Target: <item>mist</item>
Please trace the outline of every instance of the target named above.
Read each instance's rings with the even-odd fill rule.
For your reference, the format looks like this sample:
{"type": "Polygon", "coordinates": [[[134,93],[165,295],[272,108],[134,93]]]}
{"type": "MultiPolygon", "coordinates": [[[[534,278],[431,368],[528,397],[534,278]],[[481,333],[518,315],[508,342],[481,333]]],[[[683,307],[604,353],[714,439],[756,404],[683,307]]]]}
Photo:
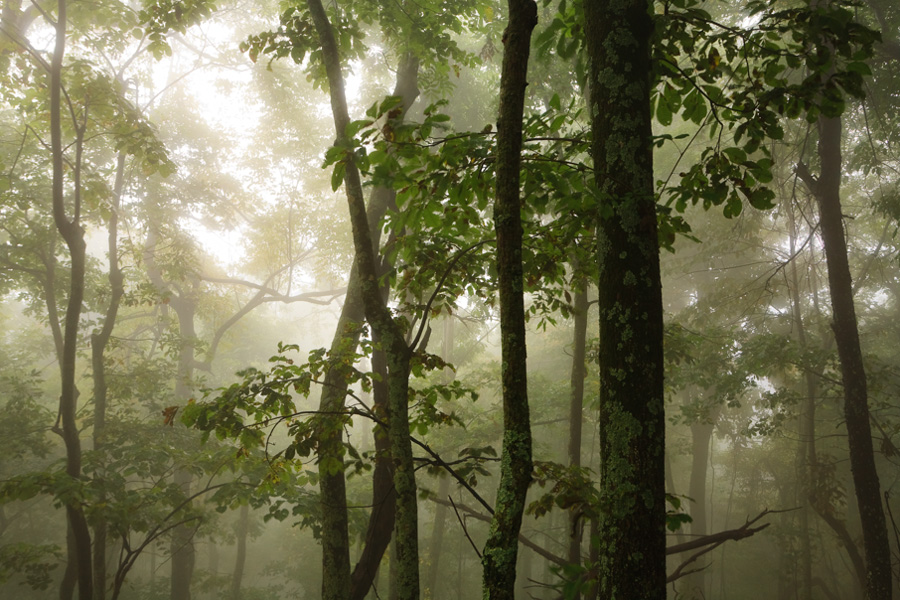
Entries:
{"type": "Polygon", "coordinates": [[[796,3],[625,0],[321,2],[3,0],[0,44],[0,598],[84,600],[491,599],[888,600],[898,593],[900,550],[896,523],[900,418],[898,187],[900,13],[890,0],[806,0],[796,3]]]}

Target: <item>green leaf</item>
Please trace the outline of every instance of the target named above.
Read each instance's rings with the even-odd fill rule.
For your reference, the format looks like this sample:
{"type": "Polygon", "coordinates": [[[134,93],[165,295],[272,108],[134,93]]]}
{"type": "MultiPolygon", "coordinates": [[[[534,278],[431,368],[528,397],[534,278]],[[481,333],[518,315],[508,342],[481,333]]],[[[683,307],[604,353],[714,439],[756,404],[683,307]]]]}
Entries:
{"type": "Polygon", "coordinates": [[[345,164],[342,162],[337,162],[334,166],[332,173],[331,180],[332,190],[336,191],[342,186],[345,170],[345,164]]]}

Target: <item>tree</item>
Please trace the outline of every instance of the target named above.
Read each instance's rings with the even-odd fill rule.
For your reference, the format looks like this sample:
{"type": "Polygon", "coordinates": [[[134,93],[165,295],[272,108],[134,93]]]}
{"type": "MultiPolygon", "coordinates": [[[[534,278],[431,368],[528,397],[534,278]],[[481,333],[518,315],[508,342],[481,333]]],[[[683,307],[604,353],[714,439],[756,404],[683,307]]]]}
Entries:
{"type": "MultiPolygon", "coordinates": [[[[355,264],[360,276],[361,295],[367,320],[386,353],[388,380],[389,435],[396,495],[395,536],[395,549],[398,566],[397,581],[399,600],[416,599],[419,595],[418,544],[418,530],[415,475],[408,425],[408,398],[410,367],[413,349],[418,343],[418,337],[409,345],[400,326],[383,302],[379,277],[358,167],[353,156],[349,154],[343,159],[345,189],[348,201],[355,252],[355,264]]],[[[345,95],[340,55],[331,24],[323,6],[318,0],[308,0],[310,14],[319,37],[323,61],[327,75],[337,138],[335,147],[351,149],[348,133],[350,122],[345,95]]],[[[323,588],[323,596],[328,597],[334,592],[323,588]]]]}
{"type": "MultiPolygon", "coordinates": [[[[814,178],[802,162],[797,171],[817,200],[822,237],[826,259],[831,300],[834,336],[839,358],[844,400],[844,412],[848,436],[849,454],[862,530],[866,572],[866,597],[870,600],[890,600],[893,589],[890,550],[872,439],[866,374],[860,342],[841,206],[841,183],[843,168],[841,149],[843,100],[833,81],[836,68],[832,65],[821,74],[824,85],[821,114],[817,117],[819,176],[814,178]]],[[[814,0],[809,4],[820,15],[848,28],[854,27],[852,12],[830,3],[814,0]]],[[[826,23],[824,31],[836,37],[809,41],[811,48],[825,59],[823,65],[839,59],[836,45],[845,43],[846,36],[836,36],[826,23]]]]}
{"type": "Polygon", "coordinates": [[[600,342],[600,472],[601,498],[599,532],[600,565],[597,575],[602,599],[639,598],[646,600],[665,598],[665,482],[664,473],[665,417],[663,392],[662,305],[653,169],[650,94],[651,79],[650,46],[654,25],[647,0],[584,0],[585,40],[590,67],[589,78],[592,151],[601,215],[598,231],[600,342]]]}
{"type": "Polygon", "coordinates": [[[526,496],[532,476],[532,440],[527,388],[526,340],[522,264],[522,217],[520,183],[523,114],[527,80],[527,71],[532,31],[537,23],[537,4],[532,0],[509,0],[509,22],[504,34],[504,54],[500,90],[500,105],[497,125],[495,227],[497,235],[497,253],[502,359],[503,439],[500,479],[490,533],[483,552],[483,599],[498,600],[514,598],[519,534],[526,496]]]}

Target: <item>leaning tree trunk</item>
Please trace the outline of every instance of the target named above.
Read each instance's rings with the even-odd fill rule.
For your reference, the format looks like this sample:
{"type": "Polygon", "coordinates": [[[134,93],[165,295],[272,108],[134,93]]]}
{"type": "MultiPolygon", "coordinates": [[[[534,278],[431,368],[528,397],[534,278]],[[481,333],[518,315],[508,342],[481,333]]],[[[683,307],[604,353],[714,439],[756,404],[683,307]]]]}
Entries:
{"type": "MultiPolygon", "coordinates": [[[[396,499],[389,432],[377,424],[374,429],[376,458],[373,473],[372,508],[362,552],[351,577],[350,600],[363,600],[374,582],[382,558],[390,542],[396,514],[396,499]]],[[[395,126],[405,115],[418,96],[418,78],[419,60],[411,54],[406,54],[400,60],[393,94],[403,99],[400,108],[392,117],[391,126],[395,126]]],[[[395,207],[395,190],[379,185],[372,190],[367,213],[373,251],[377,257],[381,230],[381,220],[386,210],[395,207]]],[[[384,350],[378,349],[373,353],[373,369],[382,380],[373,384],[373,409],[378,417],[390,423],[390,417],[387,358],[384,350]]],[[[386,305],[390,292],[389,285],[385,283],[382,290],[382,303],[386,305]]],[[[385,273],[390,265],[386,256],[380,273],[385,273]]],[[[351,277],[355,274],[358,280],[358,270],[352,270],[351,277]]],[[[358,281],[354,289],[360,291],[358,281]]]]}
{"type": "MultiPolygon", "coordinates": [[[[73,144],[76,155],[71,165],[73,174],[72,191],[73,208],[71,217],[67,214],[65,192],[65,150],[62,137],[62,73],[67,31],[66,0],[58,0],[55,28],[55,45],[50,64],[50,128],[52,164],[52,199],[54,223],[69,250],[71,264],[68,304],[65,312],[62,351],[60,359],[61,387],[57,424],[53,427],[63,438],[66,451],[66,475],[74,481],[80,479],[82,474],[82,453],[78,425],[76,420],[78,393],[76,385],[76,367],[79,324],[84,294],[86,259],[86,245],[80,220],[81,206],[81,176],[83,141],[86,113],[79,122],[73,122],[76,132],[76,138],[73,144]]],[[[67,571],[77,573],[79,600],[93,599],[91,537],[80,499],[76,497],[62,497],[66,511],[70,541],[68,545],[67,571]]],[[[71,597],[71,589],[64,581],[60,589],[60,598],[71,597]]]]}
{"type": "MultiPolygon", "coordinates": [[[[375,432],[378,457],[373,475],[373,506],[362,554],[351,576],[350,568],[346,489],[343,461],[344,450],[342,436],[344,421],[342,417],[347,389],[347,372],[351,367],[339,357],[353,354],[358,344],[365,313],[359,269],[354,262],[350,274],[347,292],[330,349],[334,361],[325,375],[319,409],[321,414],[318,453],[319,464],[331,464],[330,468],[320,470],[320,494],[323,513],[322,531],[323,549],[323,599],[362,600],[372,586],[382,557],[390,541],[394,523],[395,503],[389,445],[386,432],[379,429],[375,432]]],[[[401,119],[418,96],[418,60],[409,54],[402,58],[398,67],[394,95],[403,98],[402,110],[394,119],[401,119]]],[[[381,234],[381,221],[385,213],[394,206],[395,192],[389,188],[380,186],[373,189],[367,210],[367,217],[373,252],[377,252],[381,234]]],[[[387,396],[386,377],[375,392],[377,408],[386,416],[388,411],[382,397],[387,396]]],[[[379,363],[379,372],[384,361],[383,352],[373,360],[379,363]]],[[[383,370],[386,376],[387,367],[384,363],[383,370]]]]}
{"type": "MultiPolygon", "coordinates": [[[[359,172],[351,153],[345,160],[344,184],[347,197],[355,251],[355,264],[359,272],[361,295],[367,320],[386,354],[388,373],[389,440],[393,465],[396,500],[395,526],[396,558],[399,570],[397,582],[400,600],[416,600],[419,596],[417,502],[415,474],[409,430],[408,405],[410,363],[412,352],[399,325],[384,302],[378,280],[379,271],[373,246],[359,172]]],[[[330,22],[320,0],[308,0],[308,7],[322,47],[322,57],[329,84],[330,96],[338,146],[343,146],[347,143],[346,130],[350,122],[346,100],[339,51],[330,22]]],[[[326,588],[323,581],[323,596],[334,597],[334,591],[326,588]]]]}
{"type": "Polygon", "coordinates": [[[532,476],[532,441],[527,391],[526,341],[523,290],[522,244],[523,231],[521,213],[520,174],[524,103],[531,34],[537,23],[537,6],[533,0],[509,0],[509,22],[504,34],[505,46],[501,77],[496,158],[496,199],[494,207],[494,223],[497,236],[497,263],[500,315],[503,413],[504,430],[500,478],[494,512],[483,554],[483,598],[493,600],[514,599],[518,538],[528,489],[532,476]]]}
{"type": "Polygon", "coordinates": [[[833,316],[833,330],[838,351],[844,395],[844,412],[848,438],[850,463],[862,528],[866,570],[866,600],[890,600],[892,596],[891,554],[881,497],[880,484],[875,464],[869,416],[866,373],[864,368],[854,304],[852,284],[841,212],[840,188],[842,164],[841,147],[842,125],[841,118],[820,118],[818,122],[819,137],[818,150],[821,172],[812,189],[819,205],[821,232],[825,251],[833,316]]]}
{"type": "Polygon", "coordinates": [[[601,598],[639,598],[643,600],[666,599],[665,517],[663,349],[662,304],[653,173],[650,98],[650,42],[654,27],[649,0],[584,0],[590,87],[594,169],[602,206],[599,230],[600,396],[600,441],[602,497],[599,530],[599,594],[601,598]]]}

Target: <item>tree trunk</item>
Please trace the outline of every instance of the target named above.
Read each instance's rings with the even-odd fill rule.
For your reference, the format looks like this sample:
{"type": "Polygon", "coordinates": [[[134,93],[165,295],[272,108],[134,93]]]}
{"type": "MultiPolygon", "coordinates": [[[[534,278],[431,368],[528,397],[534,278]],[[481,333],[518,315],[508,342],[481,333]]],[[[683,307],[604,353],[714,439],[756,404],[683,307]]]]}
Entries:
{"type": "MultiPolygon", "coordinates": [[[[92,333],[91,340],[94,405],[93,444],[94,451],[103,451],[106,425],[106,416],[108,405],[108,389],[104,359],[106,350],[114,327],[120,303],[124,293],[124,277],[118,263],[118,213],[121,202],[121,195],[124,184],[125,154],[119,152],[113,189],[113,200],[108,227],[108,248],[110,299],[101,329],[92,333]]],[[[94,526],[93,571],[95,600],[106,600],[106,568],[107,522],[101,513],[94,526]]],[[[102,492],[98,502],[104,503],[105,497],[102,492]]]]}
{"type": "MultiPolygon", "coordinates": [[[[383,301],[382,292],[378,282],[379,271],[373,246],[359,172],[351,154],[345,158],[344,182],[353,235],[356,263],[359,274],[361,294],[367,320],[386,353],[388,372],[389,433],[396,497],[395,531],[399,599],[404,600],[416,600],[419,596],[417,504],[415,474],[409,430],[408,405],[410,363],[412,352],[406,341],[402,330],[383,301]]],[[[308,7],[322,47],[322,57],[328,80],[337,140],[336,146],[346,142],[346,129],[350,122],[346,100],[339,51],[330,22],[320,0],[308,0],[308,7]]],[[[326,588],[323,580],[323,596],[332,597],[333,591],[326,588]]]]}
{"type": "MultiPolygon", "coordinates": [[[[60,361],[61,385],[57,423],[54,428],[63,438],[66,450],[66,475],[73,480],[81,479],[82,453],[78,425],[76,420],[78,393],[76,385],[76,370],[79,324],[83,301],[86,261],[86,247],[83,229],[80,224],[81,176],[84,123],[75,122],[76,138],[73,144],[76,154],[72,167],[73,179],[73,207],[71,219],[67,214],[65,198],[65,179],[64,166],[66,159],[62,136],[62,121],[63,107],[61,99],[63,58],[66,44],[67,26],[66,0],[58,0],[55,28],[55,44],[50,66],[50,126],[52,165],[52,189],[53,215],[56,228],[68,247],[71,262],[68,304],[65,312],[62,354],[60,361]]],[[[65,505],[71,540],[68,546],[67,571],[74,570],[77,574],[79,600],[93,600],[91,540],[89,528],[79,499],[65,496],[62,500],[65,505]]],[[[60,596],[66,598],[72,591],[64,582],[60,589],[60,596]]]]}
{"type": "Polygon", "coordinates": [[[819,137],[818,150],[821,171],[814,190],[820,213],[820,224],[827,265],[833,316],[833,327],[840,365],[844,394],[844,413],[848,436],[850,461],[862,529],[865,552],[867,600],[890,600],[892,596],[891,556],[884,513],[881,502],[880,484],[875,464],[869,417],[866,374],[864,368],[854,304],[852,284],[841,212],[840,189],[842,164],[841,149],[842,119],[820,117],[818,123],[819,137]]]}
{"type": "MultiPolygon", "coordinates": [[[[193,539],[196,528],[186,524],[180,524],[173,529],[171,544],[171,567],[170,600],[191,600],[191,585],[196,557],[193,539]]],[[[189,496],[191,492],[192,474],[183,468],[176,468],[173,482],[181,488],[185,496],[189,496]]]]}
{"type": "MultiPolygon", "coordinates": [[[[806,394],[801,405],[799,421],[799,437],[797,455],[797,483],[800,510],[799,521],[800,555],[799,559],[800,585],[798,600],[812,600],[812,550],[810,530],[810,504],[815,502],[812,498],[815,487],[812,477],[815,470],[817,461],[815,437],[815,415],[818,386],[817,374],[808,368],[805,374],[806,394]]],[[[801,352],[806,352],[808,348],[803,312],[800,297],[800,279],[798,275],[796,242],[798,237],[793,204],[789,210],[790,228],[790,255],[795,257],[792,262],[790,274],[793,321],[801,352]]],[[[792,597],[792,585],[787,583],[785,597],[792,597]]]]}
{"type": "MultiPolygon", "coordinates": [[[[579,468],[581,464],[581,454],[584,388],[584,382],[586,374],[586,343],[588,302],[586,282],[582,279],[577,286],[574,297],[573,358],[570,381],[569,434],[568,456],[570,468],[579,468]]],[[[570,511],[568,526],[569,543],[567,557],[570,564],[581,566],[582,526],[582,515],[575,511],[570,511]]],[[[577,591],[571,600],[580,600],[581,594],[577,591]]]]}
{"type": "MultiPolygon", "coordinates": [[[[691,424],[692,450],[692,461],[688,495],[691,499],[690,508],[691,521],[690,528],[692,537],[696,538],[708,534],[706,491],[707,476],[710,442],[715,425],[706,421],[691,424]]],[[[708,597],[706,587],[706,574],[704,570],[688,575],[685,579],[685,584],[679,591],[687,599],[693,599],[700,600],[708,597]]],[[[710,409],[716,413],[718,409],[710,409]]]]}
{"type": "MultiPolygon", "coordinates": [[[[377,424],[374,429],[375,465],[373,474],[372,507],[362,553],[353,572],[350,593],[351,600],[363,600],[371,587],[384,554],[392,538],[392,533],[395,523],[396,501],[393,479],[393,473],[389,432],[377,424]]],[[[390,422],[389,401],[387,385],[388,372],[385,353],[381,350],[376,350],[373,355],[372,362],[373,371],[380,379],[373,384],[373,410],[378,417],[386,422],[390,422]]]]}
{"type": "MultiPolygon", "coordinates": [[[[390,461],[390,450],[386,432],[375,431],[377,458],[373,481],[373,508],[362,554],[351,576],[350,569],[346,489],[343,462],[344,449],[342,439],[344,420],[342,416],[347,390],[346,375],[351,366],[339,358],[353,353],[358,345],[365,313],[360,272],[354,260],[350,273],[347,293],[330,350],[334,363],[325,375],[319,409],[322,416],[319,435],[320,492],[323,516],[322,529],[323,551],[323,598],[362,600],[372,586],[380,561],[390,541],[395,517],[395,502],[390,461]],[[331,465],[328,469],[321,468],[322,464],[331,465]]],[[[394,119],[401,119],[418,96],[418,60],[407,54],[399,63],[394,94],[403,98],[402,110],[394,119]]],[[[377,187],[372,192],[366,214],[374,253],[380,245],[381,221],[386,211],[394,206],[395,192],[391,188],[377,187]]],[[[386,394],[386,364],[383,352],[378,352],[378,357],[373,357],[373,364],[384,364],[378,371],[385,377],[375,391],[376,411],[387,415],[386,394]]]]}
{"type": "Polygon", "coordinates": [[[648,0],[584,0],[591,101],[594,170],[602,205],[599,230],[600,396],[601,513],[599,527],[599,596],[607,599],[632,598],[651,600],[666,598],[664,445],[665,441],[662,336],[662,306],[653,172],[650,100],[650,41],[654,27],[648,0]]]}
{"type": "MultiPolygon", "coordinates": [[[[189,283],[187,290],[180,295],[171,297],[169,304],[175,311],[179,324],[180,343],[174,395],[178,402],[186,402],[191,393],[195,362],[196,334],[194,323],[196,305],[189,283]]],[[[196,526],[184,522],[173,529],[171,548],[171,600],[191,600],[191,586],[196,558],[196,553],[193,538],[196,532],[196,526]]],[[[190,496],[193,476],[190,471],[182,466],[176,465],[174,481],[182,490],[185,497],[190,496]]],[[[190,511],[190,502],[184,509],[190,511]]]]}
{"type": "MultiPolygon", "coordinates": [[[[443,504],[436,504],[433,526],[429,548],[429,569],[426,577],[425,588],[432,600],[437,597],[437,592],[441,557],[443,550],[445,524],[449,508],[443,504]]],[[[442,358],[448,363],[454,363],[454,353],[455,331],[453,318],[448,316],[444,321],[442,347],[442,358]]],[[[450,478],[446,475],[441,477],[437,494],[438,499],[444,500],[450,495],[450,478]]],[[[455,377],[455,373],[452,369],[446,368],[443,374],[443,382],[447,384],[451,383],[455,377]]]]}
{"type": "MultiPolygon", "coordinates": [[[[446,520],[449,509],[445,504],[435,504],[435,513],[429,552],[430,563],[425,586],[430,593],[430,598],[434,599],[438,597],[437,592],[439,585],[439,573],[440,561],[443,550],[444,531],[446,527],[446,520]]],[[[450,494],[450,476],[442,476],[440,482],[437,497],[445,500],[450,494]]]]}
{"type": "Polygon", "coordinates": [[[236,532],[237,544],[234,570],[232,575],[231,596],[232,600],[240,600],[242,596],[242,581],[245,568],[247,549],[247,540],[249,532],[249,505],[243,504],[240,510],[238,524],[236,532]]]}
{"type": "Polygon", "coordinates": [[[509,22],[504,34],[505,45],[500,88],[500,105],[497,125],[495,227],[497,238],[497,266],[500,314],[503,416],[504,428],[500,478],[495,508],[483,554],[483,598],[494,600],[514,599],[515,591],[518,538],[527,492],[532,476],[532,442],[527,391],[526,341],[523,290],[522,242],[523,231],[521,215],[520,176],[523,113],[531,34],[537,23],[537,6],[533,0],[509,0],[509,22]]]}

